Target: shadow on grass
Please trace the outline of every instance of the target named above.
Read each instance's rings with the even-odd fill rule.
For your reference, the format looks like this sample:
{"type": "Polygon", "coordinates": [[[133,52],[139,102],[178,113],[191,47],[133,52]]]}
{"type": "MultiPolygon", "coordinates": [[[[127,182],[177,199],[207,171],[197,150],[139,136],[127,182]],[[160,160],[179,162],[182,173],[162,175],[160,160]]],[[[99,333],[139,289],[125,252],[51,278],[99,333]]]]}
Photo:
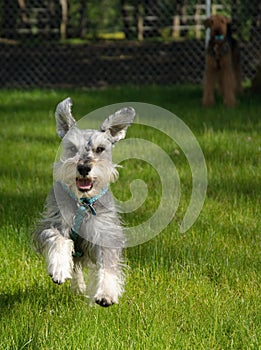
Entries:
{"type": "Polygon", "coordinates": [[[0,294],[0,310],[1,308],[0,319],[5,318],[9,315],[12,314],[12,310],[16,311],[17,309],[21,307],[24,309],[35,309],[42,312],[52,312],[52,309],[56,311],[61,308],[67,305],[67,306],[73,302],[73,296],[67,283],[63,286],[51,285],[53,284],[50,280],[46,286],[41,286],[37,285],[34,287],[28,287],[24,289],[19,289],[13,292],[0,294]]]}
{"type": "Polygon", "coordinates": [[[41,212],[42,212],[47,194],[37,191],[32,194],[28,194],[24,193],[18,194],[11,193],[5,194],[0,194],[1,201],[5,205],[0,206],[1,218],[2,225],[6,225],[10,224],[13,226],[20,226],[24,224],[28,225],[29,222],[32,222],[33,218],[39,218],[41,212]]]}

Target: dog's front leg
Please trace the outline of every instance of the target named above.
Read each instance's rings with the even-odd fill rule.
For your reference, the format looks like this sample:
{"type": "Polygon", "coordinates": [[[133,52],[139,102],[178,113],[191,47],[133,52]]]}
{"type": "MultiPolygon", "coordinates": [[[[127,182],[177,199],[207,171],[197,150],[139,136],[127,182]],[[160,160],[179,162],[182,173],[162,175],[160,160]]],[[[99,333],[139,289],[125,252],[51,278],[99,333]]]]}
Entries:
{"type": "Polygon", "coordinates": [[[204,75],[203,90],[203,106],[211,106],[214,104],[215,100],[214,91],[216,80],[216,75],[213,69],[207,68],[204,75]]]}
{"type": "Polygon", "coordinates": [[[97,282],[95,290],[94,298],[95,302],[101,306],[106,307],[110,306],[118,302],[118,298],[122,295],[123,291],[124,277],[122,270],[121,263],[121,249],[114,249],[102,247],[97,247],[97,269],[98,267],[97,276],[97,282]]]}
{"type": "Polygon", "coordinates": [[[52,279],[54,283],[60,284],[64,283],[66,279],[71,279],[72,275],[73,265],[73,260],[72,255],[74,247],[72,240],[62,236],[58,229],[54,228],[50,228],[45,230],[41,232],[38,238],[41,241],[42,251],[47,263],[47,270],[52,279]]]}

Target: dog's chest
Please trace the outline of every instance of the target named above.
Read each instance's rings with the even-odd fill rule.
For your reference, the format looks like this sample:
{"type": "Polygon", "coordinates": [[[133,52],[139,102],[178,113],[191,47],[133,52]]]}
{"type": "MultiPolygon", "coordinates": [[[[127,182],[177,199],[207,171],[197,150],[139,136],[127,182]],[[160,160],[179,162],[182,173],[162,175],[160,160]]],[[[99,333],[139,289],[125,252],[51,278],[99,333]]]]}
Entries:
{"type": "Polygon", "coordinates": [[[230,49],[229,43],[225,41],[225,42],[221,44],[219,43],[213,42],[209,44],[207,52],[214,60],[215,62],[216,69],[220,69],[221,67],[221,61],[223,57],[229,53],[230,49]]]}

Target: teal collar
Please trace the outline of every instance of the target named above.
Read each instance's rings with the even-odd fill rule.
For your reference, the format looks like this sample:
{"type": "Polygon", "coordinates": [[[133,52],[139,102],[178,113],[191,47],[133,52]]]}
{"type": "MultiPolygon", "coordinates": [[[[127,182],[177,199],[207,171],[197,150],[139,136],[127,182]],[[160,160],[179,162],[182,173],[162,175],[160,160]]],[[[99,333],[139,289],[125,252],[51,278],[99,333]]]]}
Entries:
{"type": "Polygon", "coordinates": [[[95,208],[94,209],[93,205],[95,202],[106,194],[108,190],[108,186],[104,187],[101,192],[97,195],[91,198],[80,198],[80,200],[76,197],[74,193],[63,183],[61,183],[64,189],[70,196],[73,199],[77,202],[78,207],[74,217],[72,227],[70,233],[70,237],[74,242],[75,250],[73,254],[74,257],[82,257],[83,253],[80,249],[76,249],[76,246],[78,246],[77,242],[79,239],[79,231],[82,224],[83,220],[86,215],[87,210],[89,209],[92,215],[96,216],[97,214],[95,208]]]}
{"type": "Polygon", "coordinates": [[[82,203],[84,207],[88,207],[90,210],[93,216],[97,214],[94,208],[93,209],[93,204],[105,194],[108,190],[108,186],[105,186],[99,194],[91,198],[80,198],[81,205],[82,203]]]}
{"type": "Polygon", "coordinates": [[[95,196],[90,198],[86,198],[84,197],[79,200],[78,199],[74,193],[70,190],[66,184],[62,183],[61,184],[63,188],[70,196],[70,197],[76,201],[78,205],[78,209],[82,208],[81,211],[83,211],[87,209],[90,209],[91,213],[96,216],[96,211],[93,207],[93,204],[105,194],[107,193],[109,187],[107,186],[104,187],[99,194],[95,196]]]}
{"type": "Polygon", "coordinates": [[[215,35],[215,39],[216,41],[220,41],[224,40],[224,35],[220,34],[221,35],[215,35]]]}

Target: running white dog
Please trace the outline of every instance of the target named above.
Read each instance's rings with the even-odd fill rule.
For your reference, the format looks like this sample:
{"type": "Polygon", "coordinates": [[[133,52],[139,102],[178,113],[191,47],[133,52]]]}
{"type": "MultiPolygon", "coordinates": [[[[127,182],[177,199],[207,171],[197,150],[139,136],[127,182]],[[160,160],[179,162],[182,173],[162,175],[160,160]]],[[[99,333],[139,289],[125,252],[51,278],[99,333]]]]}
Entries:
{"type": "Polygon", "coordinates": [[[71,112],[72,102],[68,97],[58,105],[55,113],[57,134],[62,138],[62,154],[60,160],[54,164],[54,172],[55,184],[47,199],[44,217],[39,223],[34,236],[34,240],[38,249],[44,256],[47,262],[47,270],[53,281],[58,284],[64,283],[67,279],[71,279],[72,289],[87,295],[99,305],[106,307],[118,302],[118,298],[123,294],[124,276],[122,268],[122,249],[124,245],[124,237],[112,196],[108,188],[110,183],[117,179],[118,173],[115,166],[112,162],[112,145],[125,137],[127,128],[132,124],[136,113],[132,107],[123,108],[107,118],[101,126],[100,131],[94,130],[81,130],[76,126],[76,122],[71,112]],[[89,266],[90,281],[88,291],[85,285],[83,273],[83,266],[89,266]]]}

